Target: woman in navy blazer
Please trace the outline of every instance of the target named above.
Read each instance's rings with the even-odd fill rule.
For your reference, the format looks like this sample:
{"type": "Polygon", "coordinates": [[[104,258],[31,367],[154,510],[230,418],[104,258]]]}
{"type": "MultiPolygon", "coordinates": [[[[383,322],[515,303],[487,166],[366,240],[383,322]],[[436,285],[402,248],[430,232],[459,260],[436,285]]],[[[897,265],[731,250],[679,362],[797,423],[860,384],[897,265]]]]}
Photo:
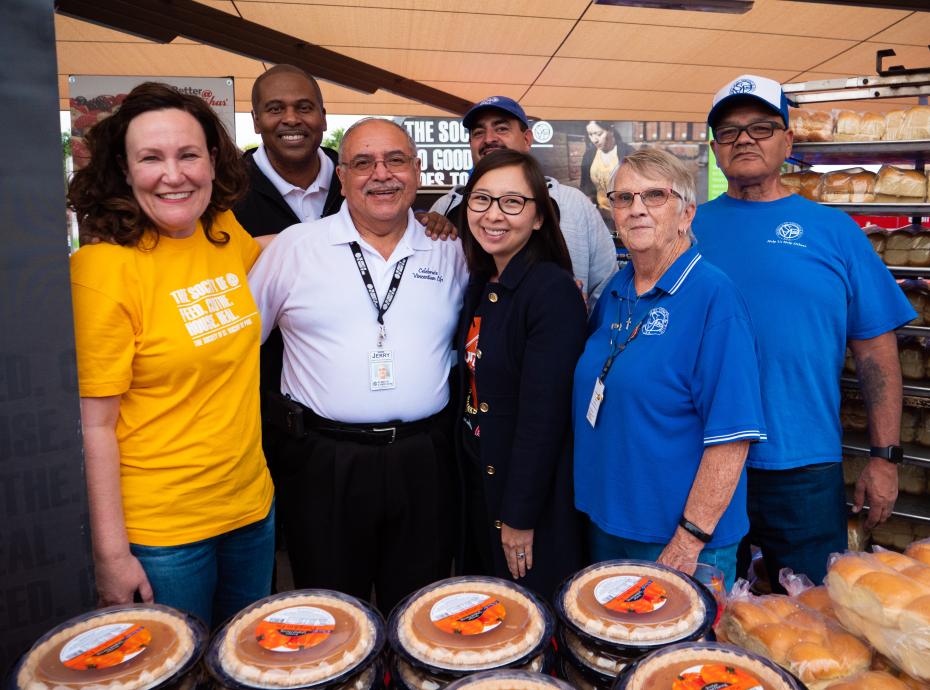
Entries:
{"type": "Polygon", "coordinates": [[[560,581],[582,565],[580,521],[573,505],[571,437],[571,396],[573,369],[586,341],[586,308],[571,273],[571,263],[540,167],[530,155],[504,149],[487,156],[478,163],[465,190],[460,232],[471,276],[457,335],[461,397],[458,438],[464,482],[466,546],[463,571],[510,577],[549,599],[560,581]]]}

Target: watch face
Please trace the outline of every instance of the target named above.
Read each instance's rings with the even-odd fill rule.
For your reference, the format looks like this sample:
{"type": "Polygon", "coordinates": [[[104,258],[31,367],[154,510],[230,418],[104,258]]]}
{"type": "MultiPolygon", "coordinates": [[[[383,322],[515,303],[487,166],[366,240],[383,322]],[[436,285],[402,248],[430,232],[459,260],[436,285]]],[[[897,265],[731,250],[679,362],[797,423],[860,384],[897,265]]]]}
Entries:
{"type": "Polygon", "coordinates": [[[902,463],[904,456],[903,446],[893,445],[892,446],[880,447],[874,447],[870,448],[870,455],[873,457],[877,457],[882,458],[894,463],[902,463]]]}

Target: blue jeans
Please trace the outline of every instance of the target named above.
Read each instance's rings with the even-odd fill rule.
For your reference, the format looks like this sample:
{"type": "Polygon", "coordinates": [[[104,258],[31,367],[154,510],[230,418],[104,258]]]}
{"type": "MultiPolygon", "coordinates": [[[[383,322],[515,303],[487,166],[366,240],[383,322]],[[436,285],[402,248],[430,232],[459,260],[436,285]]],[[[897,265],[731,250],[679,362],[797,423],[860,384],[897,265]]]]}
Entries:
{"type": "MultiPolygon", "coordinates": [[[[635,541],[612,535],[602,530],[592,522],[589,522],[589,538],[590,554],[593,562],[617,559],[633,559],[651,561],[656,561],[666,545],[635,541]]],[[[698,562],[716,567],[724,574],[725,586],[728,592],[735,579],[736,569],[737,543],[732,545],[711,549],[705,548],[699,553],[698,562]]]]}
{"type": "Polygon", "coordinates": [[[270,594],[274,553],[274,504],[268,515],[262,520],[220,535],[197,542],[175,546],[161,547],[130,544],[131,552],[141,563],[153,589],[155,601],[198,615],[210,628],[214,628],[248,605],[270,594]]]}
{"type": "Polygon", "coordinates": [[[778,583],[779,571],[786,566],[798,574],[805,574],[816,584],[821,584],[826,574],[827,560],[831,552],[844,552],[848,547],[847,512],[841,462],[816,464],[789,470],[763,470],[748,468],[747,473],[747,505],[751,529],[740,546],[739,566],[744,573],[750,562],[750,543],[761,548],[773,591],[784,592],[778,583]]]}

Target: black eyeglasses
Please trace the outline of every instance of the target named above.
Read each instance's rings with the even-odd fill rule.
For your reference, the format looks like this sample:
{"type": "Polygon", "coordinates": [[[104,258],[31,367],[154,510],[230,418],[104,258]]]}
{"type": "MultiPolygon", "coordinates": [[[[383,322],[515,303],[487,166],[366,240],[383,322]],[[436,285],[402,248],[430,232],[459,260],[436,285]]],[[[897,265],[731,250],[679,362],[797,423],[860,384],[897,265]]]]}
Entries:
{"type": "Polygon", "coordinates": [[[352,173],[358,175],[366,175],[371,173],[376,167],[378,163],[383,163],[387,170],[394,172],[398,172],[404,170],[415,157],[399,153],[390,155],[384,159],[376,159],[365,157],[355,158],[347,162],[340,162],[340,165],[344,166],[352,173]]]}
{"type": "Polygon", "coordinates": [[[507,215],[519,215],[525,207],[527,202],[535,202],[534,198],[513,194],[496,197],[483,193],[477,193],[473,192],[468,195],[467,202],[467,207],[472,211],[478,213],[485,212],[490,209],[492,203],[497,202],[498,206],[503,213],[507,215]]]}
{"type": "Polygon", "coordinates": [[[714,139],[721,144],[730,144],[735,142],[744,130],[752,140],[762,140],[771,138],[776,130],[783,130],[787,128],[770,121],[757,121],[744,126],[726,125],[714,129],[714,139]]]}
{"type": "Polygon", "coordinates": [[[627,208],[631,206],[636,196],[639,195],[643,204],[648,207],[658,207],[666,204],[670,197],[673,195],[681,199],[681,195],[669,188],[650,188],[640,192],[620,191],[614,191],[610,192],[606,195],[612,207],[618,209],[627,208]]]}

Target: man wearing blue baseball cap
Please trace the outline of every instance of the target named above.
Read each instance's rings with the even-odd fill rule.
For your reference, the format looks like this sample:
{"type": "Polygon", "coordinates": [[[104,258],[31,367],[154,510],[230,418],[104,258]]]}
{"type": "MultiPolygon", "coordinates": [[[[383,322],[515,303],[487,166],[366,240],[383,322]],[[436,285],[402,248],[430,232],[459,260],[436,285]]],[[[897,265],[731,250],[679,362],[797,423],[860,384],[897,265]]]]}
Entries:
{"type": "Polygon", "coordinates": [[[727,192],[699,207],[693,226],[702,254],[728,274],[741,290],[749,306],[757,338],[768,442],[751,446],[748,459],[748,508],[751,531],[741,546],[739,573],[749,565],[749,544],[761,547],[772,586],[779,591],[778,572],[786,566],[818,583],[824,578],[829,553],[847,549],[846,510],[842,470],[839,379],[847,344],[854,354],[869,421],[872,456],[856,485],[854,512],[868,505],[867,529],[889,518],[897,496],[897,465],[902,459],[899,434],[902,399],[901,374],[894,330],[914,318],[914,311],[856,223],[842,212],[793,195],[780,182],[780,167],[790,153],[793,139],[785,95],[777,81],[744,74],[717,91],[708,117],[717,163],[729,182],[727,192]]]}
{"type": "MultiPolygon", "coordinates": [[[[617,267],[616,252],[610,233],[598,211],[588,198],[577,188],[561,184],[553,178],[546,177],[550,196],[560,217],[560,227],[569,251],[576,280],[580,281],[590,309],[617,267]]],[[[533,135],[523,108],[514,100],[505,96],[492,96],[473,105],[463,118],[463,125],[469,131],[472,156],[475,163],[495,150],[508,149],[529,153],[533,142],[533,135]]],[[[430,211],[441,213],[454,220],[462,200],[461,187],[456,187],[435,202],[430,211]]]]}

